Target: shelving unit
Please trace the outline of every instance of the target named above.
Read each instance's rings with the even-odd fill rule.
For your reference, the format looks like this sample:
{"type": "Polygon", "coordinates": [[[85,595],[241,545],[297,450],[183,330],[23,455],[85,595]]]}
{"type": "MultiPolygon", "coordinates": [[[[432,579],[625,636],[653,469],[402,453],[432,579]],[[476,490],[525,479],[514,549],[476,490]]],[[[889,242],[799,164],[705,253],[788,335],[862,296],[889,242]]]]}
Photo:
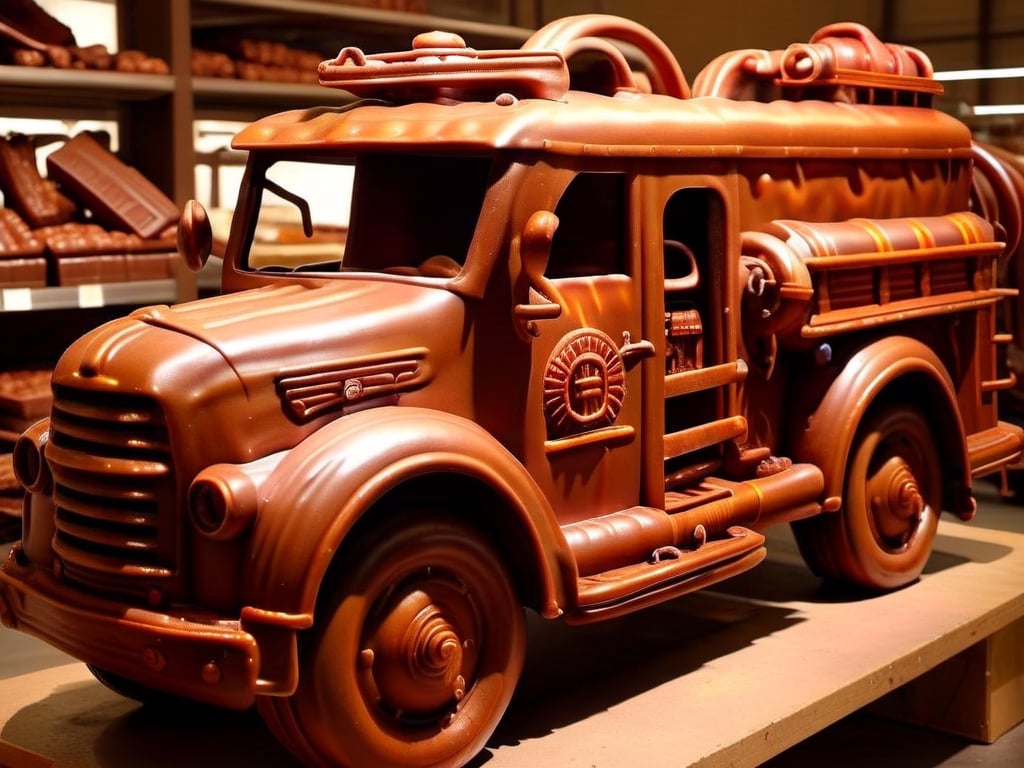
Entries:
{"type": "Polygon", "coordinates": [[[173,302],[176,298],[176,282],[168,279],[128,282],[42,288],[0,288],[0,311],[8,312],[97,308],[106,306],[173,302]]]}
{"type": "Polygon", "coordinates": [[[105,103],[108,110],[114,110],[123,102],[160,98],[173,92],[175,86],[174,77],[161,75],[142,75],[101,71],[65,70],[11,66],[0,66],[0,93],[5,103],[5,110],[13,106],[30,107],[33,112],[58,104],[62,110],[79,114],[101,112],[105,103]]]}
{"type": "MultiPolygon", "coordinates": [[[[277,110],[347,101],[346,94],[312,85],[192,77],[191,63],[194,40],[207,34],[236,32],[331,55],[344,45],[358,45],[369,51],[408,47],[415,33],[440,28],[460,33],[474,46],[518,47],[531,30],[509,25],[365,8],[320,0],[116,0],[118,50],[141,49],[168,62],[171,73],[163,75],[0,66],[0,99],[4,117],[36,117],[109,120],[118,124],[118,153],[123,161],[135,167],[180,205],[195,195],[195,120],[200,119],[250,120],[277,110]]],[[[4,346],[3,368],[18,364],[26,355],[56,358],[68,341],[96,323],[138,305],[189,300],[197,295],[197,278],[183,268],[177,280],[64,288],[9,289],[0,298],[0,332],[15,342],[4,346]]]]}

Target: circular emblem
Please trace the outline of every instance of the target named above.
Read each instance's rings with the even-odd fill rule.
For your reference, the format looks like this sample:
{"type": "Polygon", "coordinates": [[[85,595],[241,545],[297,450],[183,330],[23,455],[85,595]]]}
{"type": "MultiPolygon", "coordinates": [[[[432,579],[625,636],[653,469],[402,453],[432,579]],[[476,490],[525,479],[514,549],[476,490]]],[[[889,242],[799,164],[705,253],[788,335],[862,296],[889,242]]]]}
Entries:
{"type": "Polygon", "coordinates": [[[615,422],[621,409],[625,394],[625,379],[622,361],[613,341],[605,334],[593,329],[584,329],[568,335],[562,339],[551,354],[545,375],[544,408],[549,435],[553,437],[565,436],[610,425],[615,422]]]}

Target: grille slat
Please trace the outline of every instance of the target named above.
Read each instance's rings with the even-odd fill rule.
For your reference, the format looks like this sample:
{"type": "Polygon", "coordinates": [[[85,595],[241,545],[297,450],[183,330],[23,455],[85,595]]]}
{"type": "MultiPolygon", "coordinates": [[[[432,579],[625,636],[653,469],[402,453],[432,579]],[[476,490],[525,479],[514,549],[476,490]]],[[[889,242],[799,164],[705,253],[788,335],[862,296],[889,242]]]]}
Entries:
{"type": "Polygon", "coordinates": [[[155,539],[155,530],[151,531],[151,535],[147,541],[138,537],[145,531],[135,526],[130,534],[120,528],[101,528],[91,524],[87,520],[83,523],[76,523],[66,518],[61,527],[61,532],[66,542],[79,541],[88,547],[95,546],[111,549],[126,548],[136,553],[144,552],[157,553],[157,543],[155,539]]]}
{"type": "Polygon", "coordinates": [[[51,419],[54,428],[59,430],[69,444],[87,446],[92,445],[103,446],[111,455],[132,454],[140,451],[158,454],[166,453],[169,449],[166,440],[165,429],[156,429],[150,424],[141,424],[137,425],[114,422],[98,425],[93,421],[87,421],[79,416],[73,418],[55,409],[51,419]]]}
{"type": "Polygon", "coordinates": [[[129,494],[123,499],[107,499],[83,496],[63,486],[58,486],[55,490],[54,500],[57,507],[90,520],[94,520],[99,524],[129,526],[155,526],[158,513],[155,498],[129,494]]]}
{"type": "Polygon", "coordinates": [[[134,458],[126,456],[114,456],[109,452],[103,452],[103,447],[95,443],[89,444],[87,449],[68,447],[68,441],[58,425],[51,423],[51,435],[60,435],[60,442],[55,444],[48,456],[51,462],[60,466],[69,474],[77,473],[86,476],[90,482],[97,472],[104,475],[132,477],[137,478],[139,482],[147,482],[154,478],[159,479],[168,475],[169,467],[165,461],[155,461],[146,453],[139,452],[134,458]]]}
{"type": "MultiPolygon", "coordinates": [[[[153,412],[153,403],[144,397],[133,395],[117,394],[118,404],[107,412],[112,423],[143,425],[150,424],[163,429],[163,419],[159,411],[153,412]]],[[[94,393],[77,392],[85,398],[76,399],[73,388],[58,386],[57,393],[69,393],[69,397],[62,398],[55,404],[61,412],[90,421],[95,420],[96,408],[95,403],[91,401],[94,393]]]]}

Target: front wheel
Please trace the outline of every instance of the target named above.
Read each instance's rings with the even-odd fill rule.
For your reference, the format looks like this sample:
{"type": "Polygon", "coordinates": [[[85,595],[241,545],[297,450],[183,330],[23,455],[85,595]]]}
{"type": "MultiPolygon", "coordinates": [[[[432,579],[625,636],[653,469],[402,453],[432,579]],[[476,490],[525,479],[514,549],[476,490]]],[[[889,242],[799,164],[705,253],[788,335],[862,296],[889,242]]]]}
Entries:
{"type": "Polygon", "coordinates": [[[300,686],[292,698],[265,701],[262,708],[269,725],[306,763],[333,766],[416,767],[461,765],[482,749],[504,712],[519,677],[525,655],[526,629],[524,612],[497,550],[483,534],[454,518],[408,515],[376,530],[341,555],[351,559],[331,593],[320,603],[317,624],[302,647],[300,686]]]}
{"type": "Polygon", "coordinates": [[[930,555],[941,508],[941,464],[932,430],[919,411],[905,406],[893,405],[870,411],[857,433],[847,466],[843,508],[836,514],[825,514],[795,523],[793,527],[803,557],[819,575],[852,582],[873,589],[893,589],[912,582],[919,577],[930,555]]]}
{"type": "Polygon", "coordinates": [[[87,668],[96,680],[115,693],[138,702],[152,709],[190,711],[200,705],[189,699],[146,686],[133,680],[108,671],[92,664],[86,664],[87,668]]]}

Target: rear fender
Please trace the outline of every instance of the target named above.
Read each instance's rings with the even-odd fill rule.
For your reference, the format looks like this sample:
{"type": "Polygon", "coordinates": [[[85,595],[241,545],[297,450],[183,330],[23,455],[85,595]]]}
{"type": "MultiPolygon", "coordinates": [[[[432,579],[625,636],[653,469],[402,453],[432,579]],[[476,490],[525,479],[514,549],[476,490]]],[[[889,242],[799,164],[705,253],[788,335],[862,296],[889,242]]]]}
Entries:
{"type": "Polygon", "coordinates": [[[842,368],[832,381],[824,381],[822,376],[815,377],[793,402],[806,404],[807,411],[795,413],[790,422],[793,429],[790,439],[794,460],[816,464],[823,470],[825,481],[823,507],[825,511],[837,511],[841,506],[846,467],[857,429],[869,408],[882,397],[892,394],[902,385],[908,385],[908,402],[923,409],[936,430],[935,438],[940,448],[944,469],[944,507],[958,514],[972,510],[970,465],[954,385],[943,363],[928,346],[910,337],[890,337],[859,349],[845,362],[832,362],[842,368]]]}
{"type": "Polygon", "coordinates": [[[414,478],[433,473],[461,475],[481,482],[503,500],[517,521],[532,550],[530,563],[509,563],[510,568],[534,568],[530,581],[539,585],[537,610],[547,616],[557,615],[565,604],[566,584],[575,584],[574,560],[545,497],[518,461],[488,433],[468,420],[437,411],[408,407],[384,407],[352,414],[329,424],[289,452],[263,483],[243,580],[243,604],[256,607],[262,613],[312,617],[319,586],[349,531],[368,510],[389,491],[414,478]]]}

